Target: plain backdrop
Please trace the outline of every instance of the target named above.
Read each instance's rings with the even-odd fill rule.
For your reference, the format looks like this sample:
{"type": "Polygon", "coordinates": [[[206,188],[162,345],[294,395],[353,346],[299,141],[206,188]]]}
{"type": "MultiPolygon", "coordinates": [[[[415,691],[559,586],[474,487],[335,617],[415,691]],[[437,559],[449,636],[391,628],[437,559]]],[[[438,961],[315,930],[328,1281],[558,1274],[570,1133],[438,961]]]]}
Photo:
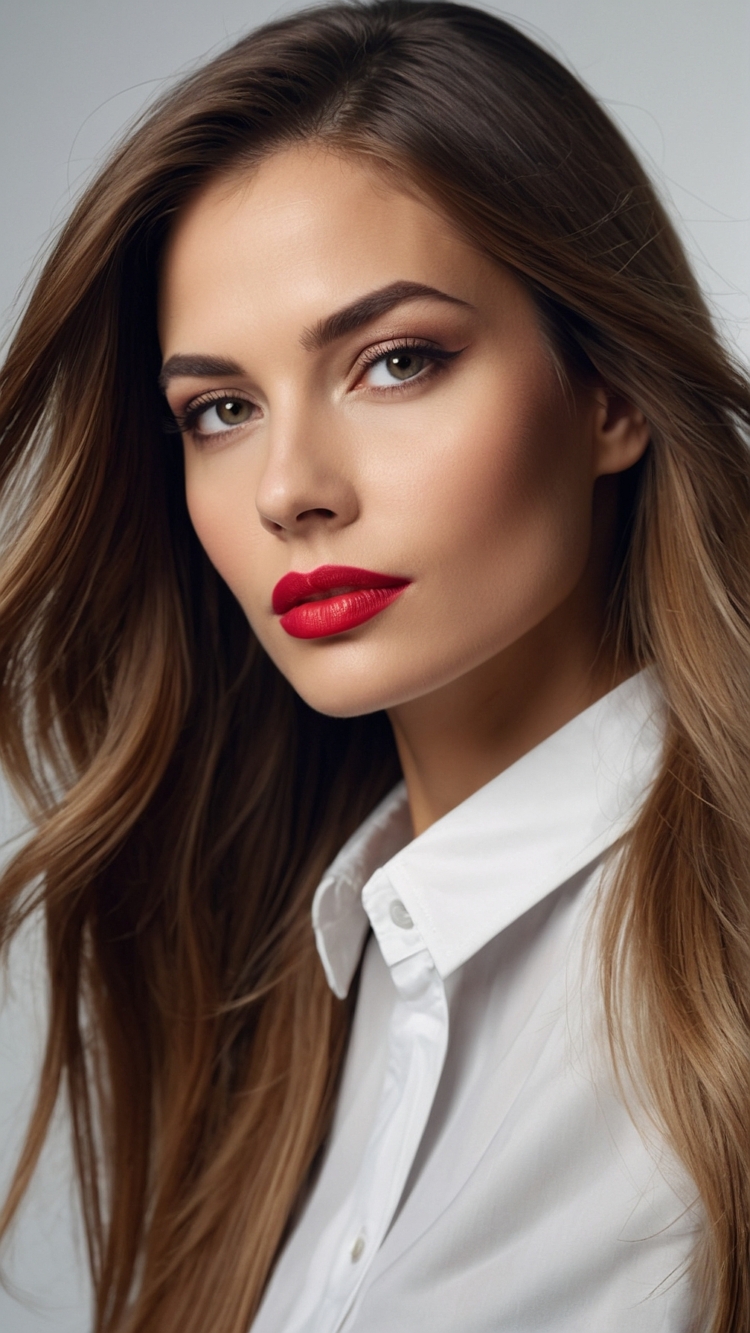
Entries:
{"type": "MultiPolygon", "coordinates": [[[[678,225],[726,339],[745,360],[750,362],[750,0],[515,0],[509,9],[487,5],[514,21],[576,71],[624,129],[656,181],[678,225]]],[[[24,301],[25,280],[96,165],[127,124],[170,81],[256,24],[297,7],[261,0],[0,0],[0,336],[5,341],[24,301]]],[[[90,1319],[79,1229],[72,1204],[65,1126],[62,1122],[52,1140],[35,1189],[4,1263],[17,1294],[0,1290],[0,1333],[89,1333],[90,1319]]],[[[32,1091],[41,1045],[44,1005],[39,941],[31,931],[14,950],[0,1023],[0,1188],[7,1180],[32,1091]]],[[[0,785],[0,824],[6,837],[15,831],[18,817],[0,785]]]]}

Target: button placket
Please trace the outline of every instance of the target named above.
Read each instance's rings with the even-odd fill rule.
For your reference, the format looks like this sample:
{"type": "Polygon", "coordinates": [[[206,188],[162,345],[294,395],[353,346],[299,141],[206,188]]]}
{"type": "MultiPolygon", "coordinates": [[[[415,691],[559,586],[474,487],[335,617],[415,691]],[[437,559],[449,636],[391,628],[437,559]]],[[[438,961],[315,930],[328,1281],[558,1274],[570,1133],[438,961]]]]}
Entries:
{"type": "Polygon", "coordinates": [[[434,1099],[447,1048],[448,1012],[444,984],[418,927],[405,902],[382,870],[376,871],[362,892],[362,906],[372,927],[398,997],[390,1022],[388,1064],[371,1128],[368,1153],[361,1166],[354,1189],[330,1229],[330,1249],[326,1235],[320,1253],[327,1273],[320,1286],[311,1269],[309,1296],[306,1291],[298,1301],[299,1321],[290,1326],[289,1333],[342,1333],[350,1327],[370,1278],[371,1269],[398,1205],[434,1099]]]}
{"type": "Polygon", "coordinates": [[[399,998],[392,1015],[389,1039],[389,1062],[370,1138],[371,1158],[364,1163],[341,1225],[338,1258],[333,1260],[323,1298],[313,1323],[310,1318],[293,1333],[342,1333],[350,1325],[374,1261],[402,1193],[435,1093],[447,1046],[448,1016],[444,987],[419,930],[406,905],[382,870],[373,876],[362,893],[362,905],[370,921],[399,998]]]}
{"type": "Polygon", "coordinates": [[[340,1304],[340,1319],[330,1333],[345,1333],[356,1320],[356,1312],[369,1279],[368,1274],[393,1217],[430,1111],[444,1062],[448,1039],[449,1017],[444,984],[437,973],[426,948],[406,958],[390,969],[400,999],[391,1021],[390,1090],[384,1087],[371,1141],[378,1148],[361,1173],[358,1192],[350,1216],[356,1228],[356,1219],[368,1218],[346,1251],[349,1271],[353,1280],[350,1298],[340,1304]],[[417,1088],[421,1105],[418,1121],[413,1115],[417,1088]]]}

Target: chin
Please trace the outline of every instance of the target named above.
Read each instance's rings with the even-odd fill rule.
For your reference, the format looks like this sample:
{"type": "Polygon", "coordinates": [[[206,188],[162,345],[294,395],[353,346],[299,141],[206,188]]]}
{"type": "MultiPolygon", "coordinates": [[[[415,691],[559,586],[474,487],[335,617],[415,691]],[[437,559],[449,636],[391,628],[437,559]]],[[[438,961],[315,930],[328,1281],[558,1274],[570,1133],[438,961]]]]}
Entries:
{"type": "Polygon", "coordinates": [[[458,651],[446,651],[446,644],[432,652],[423,644],[418,651],[409,651],[402,638],[367,643],[342,637],[304,646],[302,656],[275,643],[265,645],[276,665],[299,696],[315,711],[336,718],[355,717],[395,708],[447,685],[493,653],[482,644],[483,651],[467,652],[463,643],[458,651]]]}
{"type": "Polygon", "coordinates": [[[369,668],[351,669],[335,669],[330,657],[327,662],[316,663],[315,670],[284,670],[284,666],[277,661],[277,665],[298,695],[315,711],[336,718],[356,717],[380,711],[402,702],[410,693],[403,680],[391,678],[389,674],[370,663],[369,668]]]}
{"type": "Polygon", "coordinates": [[[269,635],[263,645],[278,669],[301,699],[315,711],[334,718],[356,717],[380,711],[400,701],[404,693],[403,663],[392,661],[393,653],[381,644],[374,653],[370,644],[364,650],[361,643],[343,637],[299,644],[293,640],[288,644],[275,642],[269,635]]]}
{"type": "Polygon", "coordinates": [[[393,705],[394,701],[390,696],[384,696],[381,690],[358,688],[352,683],[350,688],[332,688],[330,683],[310,687],[307,683],[303,685],[290,678],[291,685],[304,701],[315,711],[328,716],[341,719],[357,717],[380,711],[393,705]]]}

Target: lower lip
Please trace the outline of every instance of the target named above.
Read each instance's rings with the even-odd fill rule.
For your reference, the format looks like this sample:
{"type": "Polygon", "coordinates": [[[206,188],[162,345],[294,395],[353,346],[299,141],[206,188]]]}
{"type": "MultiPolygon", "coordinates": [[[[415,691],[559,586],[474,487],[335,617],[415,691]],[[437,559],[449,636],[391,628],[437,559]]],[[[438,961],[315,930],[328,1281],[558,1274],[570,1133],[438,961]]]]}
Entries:
{"type": "Polygon", "coordinates": [[[381,588],[363,588],[321,600],[306,602],[293,607],[280,618],[280,625],[290,636],[301,639],[311,639],[336,635],[355,628],[376,616],[396,599],[409,586],[405,584],[399,587],[381,588]]]}

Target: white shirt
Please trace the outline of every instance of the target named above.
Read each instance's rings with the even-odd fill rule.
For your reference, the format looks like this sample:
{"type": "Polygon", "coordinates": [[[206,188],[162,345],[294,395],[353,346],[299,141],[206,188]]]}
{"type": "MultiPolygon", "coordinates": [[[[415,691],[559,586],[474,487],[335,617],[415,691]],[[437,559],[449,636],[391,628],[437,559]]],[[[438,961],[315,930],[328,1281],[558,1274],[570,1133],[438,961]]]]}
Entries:
{"type": "Polygon", "coordinates": [[[595,704],[412,841],[404,785],[395,789],[357,831],[325,875],[314,899],[313,919],[320,956],[333,991],[345,996],[365,949],[354,1021],[333,1128],[319,1177],[275,1268],[252,1333],[598,1333],[693,1333],[687,1266],[701,1220],[693,1186],[644,1122],[638,1125],[618,1094],[604,1054],[599,996],[587,929],[607,853],[630,825],[657,771],[662,747],[663,715],[651,674],[641,673],[595,704]]]}

